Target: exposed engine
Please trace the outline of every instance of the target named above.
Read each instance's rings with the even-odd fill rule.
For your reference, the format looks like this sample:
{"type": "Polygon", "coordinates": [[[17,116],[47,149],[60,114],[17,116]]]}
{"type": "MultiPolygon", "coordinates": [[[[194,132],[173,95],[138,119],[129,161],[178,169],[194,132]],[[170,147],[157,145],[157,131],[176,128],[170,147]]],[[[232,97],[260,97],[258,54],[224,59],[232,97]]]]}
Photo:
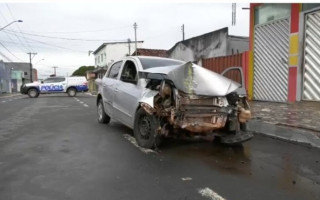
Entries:
{"type": "Polygon", "coordinates": [[[162,80],[150,80],[147,86],[150,89],[160,91],[154,98],[154,109],[145,104],[142,105],[148,113],[158,116],[161,121],[159,129],[160,133],[166,135],[169,133],[168,128],[175,129],[183,129],[188,131],[192,134],[205,134],[212,131],[222,129],[228,132],[233,133],[245,128],[244,124],[251,118],[250,109],[245,97],[241,97],[235,92],[233,92],[224,97],[200,96],[191,94],[187,94],[177,90],[170,81],[162,80]]]}

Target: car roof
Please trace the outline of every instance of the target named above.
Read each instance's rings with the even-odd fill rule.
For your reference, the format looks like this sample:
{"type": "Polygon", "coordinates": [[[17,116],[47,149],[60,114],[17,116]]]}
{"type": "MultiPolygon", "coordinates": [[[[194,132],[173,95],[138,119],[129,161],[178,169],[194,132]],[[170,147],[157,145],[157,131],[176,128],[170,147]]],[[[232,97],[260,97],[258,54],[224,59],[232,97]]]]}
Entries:
{"type": "Polygon", "coordinates": [[[146,59],[150,59],[163,60],[167,60],[178,61],[185,62],[185,61],[174,59],[161,57],[151,56],[128,56],[124,58],[131,58],[136,59],[136,58],[140,59],[141,58],[146,59]]]}

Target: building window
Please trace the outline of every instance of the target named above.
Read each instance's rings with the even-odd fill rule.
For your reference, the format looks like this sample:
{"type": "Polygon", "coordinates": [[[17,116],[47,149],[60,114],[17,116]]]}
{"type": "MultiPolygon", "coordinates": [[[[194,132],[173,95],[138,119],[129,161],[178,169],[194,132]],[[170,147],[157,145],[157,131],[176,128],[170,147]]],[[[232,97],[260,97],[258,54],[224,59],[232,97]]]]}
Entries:
{"type": "Polygon", "coordinates": [[[24,72],[24,75],[28,75],[28,72],[24,72]]]}
{"type": "Polygon", "coordinates": [[[305,3],[303,4],[302,5],[302,11],[304,11],[312,9],[318,7],[320,7],[320,4],[318,3],[305,3]]]}
{"type": "Polygon", "coordinates": [[[291,13],[291,4],[264,4],[255,8],[255,25],[259,24],[263,24],[268,22],[280,19],[287,17],[289,17],[291,13]]]}

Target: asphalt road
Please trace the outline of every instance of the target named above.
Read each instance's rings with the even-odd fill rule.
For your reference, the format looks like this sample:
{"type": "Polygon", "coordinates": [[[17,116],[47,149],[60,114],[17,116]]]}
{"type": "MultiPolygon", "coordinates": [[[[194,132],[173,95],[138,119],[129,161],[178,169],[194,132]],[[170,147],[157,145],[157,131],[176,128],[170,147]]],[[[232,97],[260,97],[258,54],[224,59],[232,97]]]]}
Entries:
{"type": "Polygon", "coordinates": [[[128,199],[133,200],[182,199],[249,200],[320,199],[320,154],[319,150],[280,141],[260,136],[256,137],[242,146],[233,148],[198,140],[169,140],[156,152],[139,148],[135,145],[131,130],[113,120],[109,125],[98,124],[96,118],[95,97],[84,94],[79,94],[76,99],[62,95],[42,95],[36,99],[31,99],[26,96],[0,98],[0,200],[62,200],[67,199],[82,200],[117,200],[128,199]]]}

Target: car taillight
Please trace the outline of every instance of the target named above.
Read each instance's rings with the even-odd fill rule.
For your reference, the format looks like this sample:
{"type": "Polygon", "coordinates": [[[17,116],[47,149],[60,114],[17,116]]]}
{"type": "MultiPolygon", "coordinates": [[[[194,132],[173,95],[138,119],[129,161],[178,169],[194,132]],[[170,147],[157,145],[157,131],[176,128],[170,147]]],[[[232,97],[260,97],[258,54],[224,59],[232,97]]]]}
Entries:
{"type": "Polygon", "coordinates": [[[83,84],[87,86],[89,84],[87,82],[83,82],[85,83],[83,84]]]}

